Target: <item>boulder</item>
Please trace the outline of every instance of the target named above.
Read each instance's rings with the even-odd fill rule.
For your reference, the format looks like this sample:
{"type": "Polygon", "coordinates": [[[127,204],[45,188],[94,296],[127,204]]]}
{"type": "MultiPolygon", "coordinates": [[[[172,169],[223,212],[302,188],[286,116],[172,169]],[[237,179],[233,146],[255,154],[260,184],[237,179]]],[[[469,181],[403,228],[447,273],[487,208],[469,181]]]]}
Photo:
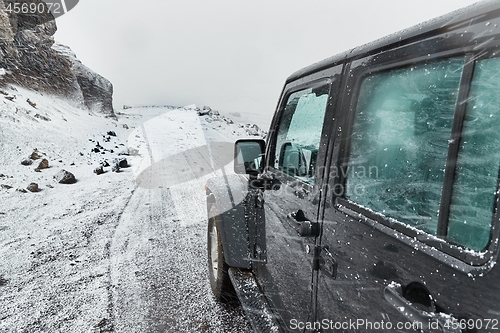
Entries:
{"type": "Polygon", "coordinates": [[[27,188],[30,192],[39,192],[39,187],[37,183],[30,183],[27,188]]]}
{"type": "Polygon", "coordinates": [[[128,163],[127,159],[123,157],[119,157],[121,158],[117,158],[113,159],[113,165],[117,165],[121,168],[127,168],[129,166],[128,163]]]}
{"type": "Polygon", "coordinates": [[[22,165],[27,166],[31,165],[33,162],[34,161],[28,158],[24,159],[21,162],[22,165]]]}
{"type": "Polygon", "coordinates": [[[99,165],[101,166],[96,167],[93,172],[98,175],[102,174],[104,173],[103,166],[104,165],[99,165]]]}
{"type": "Polygon", "coordinates": [[[63,169],[64,170],[59,171],[54,177],[54,178],[58,183],[63,184],[71,184],[76,183],[76,179],[75,177],[72,173],[67,171],[63,169]]]}
{"type": "Polygon", "coordinates": [[[49,167],[49,161],[46,159],[42,159],[42,161],[41,161],[36,169],[39,170],[45,169],[49,167]]]}

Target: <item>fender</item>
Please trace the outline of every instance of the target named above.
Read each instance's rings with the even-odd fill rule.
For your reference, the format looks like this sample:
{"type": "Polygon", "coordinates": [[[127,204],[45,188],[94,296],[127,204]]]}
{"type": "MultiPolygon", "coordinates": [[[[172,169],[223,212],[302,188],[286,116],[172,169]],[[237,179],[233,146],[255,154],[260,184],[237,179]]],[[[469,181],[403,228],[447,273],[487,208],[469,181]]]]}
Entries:
{"type": "Polygon", "coordinates": [[[234,268],[251,269],[249,238],[247,221],[245,215],[247,198],[249,193],[248,188],[248,176],[233,174],[209,179],[206,186],[207,198],[207,209],[210,214],[210,206],[215,204],[219,220],[221,237],[225,260],[228,265],[234,268]]]}

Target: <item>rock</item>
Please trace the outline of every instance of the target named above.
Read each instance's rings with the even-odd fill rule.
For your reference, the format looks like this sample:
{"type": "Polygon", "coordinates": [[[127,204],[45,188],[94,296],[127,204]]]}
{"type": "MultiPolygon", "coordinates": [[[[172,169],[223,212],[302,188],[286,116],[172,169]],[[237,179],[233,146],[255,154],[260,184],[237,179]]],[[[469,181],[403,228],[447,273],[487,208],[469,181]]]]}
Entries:
{"type": "Polygon", "coordinates": [[[58,44],[54,44],[52,48],[54,50],[63,58],[70,63],[71,69],[76,78],[80,91],[82,95],[84,104],[91,110],[96,110],[105,114],[108,116],[116,118],[113,108],[112,101],[113,87],[110,81],[98,74],[94,72],[84,65],[76,57],[69,47],[58,44]]]}
{"type": "Polygon", "coordinates": [[[211,111],[209,110],[200,110],[198,111],[197,112],[198,116],[202,116],[209,115],[211,111]]]}
{"type": "Polygon", "coordinates": [[[33,102],[28,98],[26,101],[29,105],[36,109],[36,103],[33,102]]]}
{"type": "Polygon", "coordinates": [[[120,172],[120,168],[118,164],[113,164],[112,168],[112,172],[120,172]]]}
{"type": "Polygon", "coordinates": [[[126,158],[122,157],[120,158],[115,158],[113,161],[114,166],[116,164],[121,168],[127,168],[129,166],[126,158]]]}
{"type": "Polygon", "coordinates": [[[255,129],[249,128],[251,129],[246,129],[246,135],[251,136],[258,136],[259,134],[257,130],[255,129]]]}
{"type": "Polygon", "coordinates": [[[41,115],[37,113],[37,114],[34,115],[34,117],[44,121],[51,121],[51,119],[45,116],[41,115]]]}
{"type": "Polygon", "coordinates": [[[24,159],[21,162],[22,165],[27,166],[31,165],[33,162],[34,161],[28,158],[24,159]]]}
{"type": "Polygon", "coordinates": [[[104,173],[103,166],[101,165],[97,167],[96,167],[93,172],[97,175],[103,174],[104,173]]]}
{"type": "Polygon", "coordinates": [[[30,183],[30,185],[26,188],[31,192],[39,192],[39,188],[37,183],[30,183]]]}
{"type": "Polygon", "coordinates": [[[108,161],[106,160],[105,160],[101,162],[101,166],[104,167],[109,167],[110,165],[108,161]]]}
{"type": "Polygon", "coordinates": [[[63,184],[71,184],[76,183],[76,179],[75,177],[72,173],[67,171],[63,169],[64,170],[59,171],[54,177],[54,178],[58,183],[63,184]]]}
{"type": "Polygon", "coordinates": [[[130,152],[129,148],[125,148],[118,152],[118,155],[130,155],[130,152]]]}
{"type": "Polygon", "coordinates": [[[17,188],[19,189],[16,189],[16,191],[23,193],[27,193],[27,190],[21,188],[17,188]]]}
{"type": "Polygon", "coordinates": [[[37,160],[38,159],[42,157],[38,154],[37,150],[34,150],[30,156],[30,159],[35,160],[37,160]]]}
{"type": "Polygon", "coordinates": [[[123,124],[123,128],[125,129],[129,129],[129,126],[127,124],[123,124]]]}
{"type": "Polygon", "coordinates": [[[108,130],[107,135],[116,137],[116,133],[113,131],[109,131],[108,130]]]}
{"type": "MultiPolygon", "coordinates": [[[[80,62],[69,48],[54,43],[54,35],[57,30],[56,21],[50,12],[34,15],[28,11],[20,10],[16,14],[16,10],[6,11],[7,1],[0,1],[0,75],[2,84],[16,84],[36,91],[52,93],[70,98],[92,110],[103,113],[109,116],[115,116],[112,106],[112,99],[113,87],[109,81],[86,67],[80,62]]],[[[42,0],[23,1],[19,4],[32,4],[36,5],[43,4],[42,0]]],[[[36,109],[37,104],[28,99],[27,103],[36,109]]],[[[12,99],[16,97],[4,96],[8,99],[12,99]]]]}
{"type": "Polygon", "coordinates": [[[49,167],[49,161],[46,159],[42,159],[42,161],[41,161],[36,169],[39,170],[45,169],[49,167]]]}
{"type": "Polygon", "coordinates": [[[6,189],[10,189],[14,187],[11,186],[6,184],[2,184],[1,187],[1,188],[6,189]]]}

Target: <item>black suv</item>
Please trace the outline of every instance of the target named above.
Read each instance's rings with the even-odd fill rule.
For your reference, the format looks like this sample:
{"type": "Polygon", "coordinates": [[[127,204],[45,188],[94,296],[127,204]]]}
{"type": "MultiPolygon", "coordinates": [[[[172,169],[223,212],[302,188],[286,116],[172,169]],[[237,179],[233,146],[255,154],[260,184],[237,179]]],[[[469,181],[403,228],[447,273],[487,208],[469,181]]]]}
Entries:
{"type": "Polygon", "coordinates": [[[314,64],[293,74],[286,80],[267,140],[238,140],[235,145],[234,173],[207,182],[209,276],[214,294],[221,301],[236,292],[255,331],[327,332],[336,331],[453,332],[500,331],[500,268],[497,264],[499,245],[500,99],[500,2],[490,1],[480,3],[314,64]]]}

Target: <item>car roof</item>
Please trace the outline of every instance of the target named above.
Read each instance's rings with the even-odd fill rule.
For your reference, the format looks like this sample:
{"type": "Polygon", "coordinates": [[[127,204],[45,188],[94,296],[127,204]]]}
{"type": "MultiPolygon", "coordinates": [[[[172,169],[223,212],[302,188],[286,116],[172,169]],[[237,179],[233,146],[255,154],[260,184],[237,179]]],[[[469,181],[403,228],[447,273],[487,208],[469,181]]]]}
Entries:
{"type": "MultiPolygon", "coordinates": [[[[339,64],[382,52],[386,50],[405,45],[433,36],[439,35],[460,29],[466,32],[468,26],[472,25],[474,19],[486,20],[492,18],[500,18],[500,1],[496,0],[485,0],[457,10],[414,26],[392,34],[369,43],[349,50],[318,62],[299,70],[295,72],[287,78],[286,83],[339,64]]],[[[474,36],[468,41],[473,42],[474,36]]]]}

